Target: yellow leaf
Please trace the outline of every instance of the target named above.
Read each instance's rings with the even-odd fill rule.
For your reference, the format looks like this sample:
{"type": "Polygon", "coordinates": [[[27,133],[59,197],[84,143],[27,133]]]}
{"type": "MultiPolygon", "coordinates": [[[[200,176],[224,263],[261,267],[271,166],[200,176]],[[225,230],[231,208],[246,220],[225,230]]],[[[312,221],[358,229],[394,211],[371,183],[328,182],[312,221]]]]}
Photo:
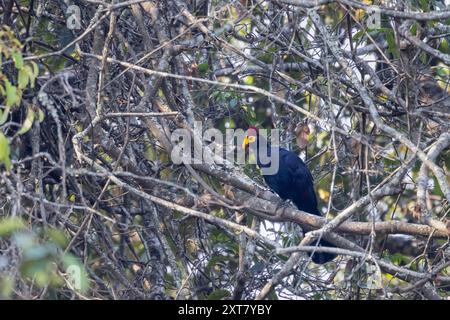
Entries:
{"type": "Polygon", "coordinates": [[[254,77],[252,76],[247,76],[243,78],[243,82],[247,85],[252,85],[254,82],[254,77]]]}
{"type": "Polygon", "coordinates": [[[330,196],[330,192],[326,190],[322,189],[319,189],[318,192],[320,199],[325,201],[328,200],[329,196],[330,196]]]}
{"type": "Polygon", "coordinates": [[[382,94],[378,95],[378,97],[381,101],[386,102],[388,98],[386,95],[382,94]]]}
{"type": "Polygon", "coordinates": [[[27,111],[27,115],[25,120],[21,128],[18,132],[19,135],[21,135],[29,131],[32,126],[34,120],[35,114],[31,107],[29,107],[27,111]]]}

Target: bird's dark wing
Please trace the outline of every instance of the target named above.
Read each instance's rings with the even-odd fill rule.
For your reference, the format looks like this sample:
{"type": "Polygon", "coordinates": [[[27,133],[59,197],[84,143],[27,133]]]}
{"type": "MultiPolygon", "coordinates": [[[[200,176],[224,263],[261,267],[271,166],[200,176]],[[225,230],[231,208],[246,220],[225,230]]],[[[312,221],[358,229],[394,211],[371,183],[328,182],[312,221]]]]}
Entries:
{"type": "Polygon", "coordinates": [[[266,182],[271,189],[278,194],[281,198],[285,200],[287,199],[291,199],[292,195],[291,188],[293,175],[290,169],[286,164],[285,153],[288,150],[273,147],[271,150],[271,154],[274,155],[276,151],[279,156],[279,165],[278,169],[276,173],[272,175],[263,175],[266,182]]]}
{"type": "MultiPolygon", "coordinates": [[[[314,188],[313,178],[305,163],[294,153],[282,148],[272,148],[272,152],[279,152],[279,168],[277,173],[273,175],[264,175],[264,179],[271,189],[278,194],[282,199],[291,199],[300,210],[317,215],[321,215],[317,208],[317,200],[314,188]]],[[[315,263],[322,264],[334,259],[336,255],[328,253],[323,253],[315,252],[311,257],[315,263]]],[[[334,245],[322,239],[318,246],[325,246],[334,247],[334,245]]]]}
{"type": "Polygon", "coordinates": [[[317,208],[317,200],[314,188],[313,178],[309,170],[301,158],[294,153],[283,148],[279,148],[280,156],[280,166],[278,174],[277,188],[281,191],[282,195],[274,189],[283,198],[292,200],[299,209],[312,214],[319,215],[320,214],[317,208]]]}

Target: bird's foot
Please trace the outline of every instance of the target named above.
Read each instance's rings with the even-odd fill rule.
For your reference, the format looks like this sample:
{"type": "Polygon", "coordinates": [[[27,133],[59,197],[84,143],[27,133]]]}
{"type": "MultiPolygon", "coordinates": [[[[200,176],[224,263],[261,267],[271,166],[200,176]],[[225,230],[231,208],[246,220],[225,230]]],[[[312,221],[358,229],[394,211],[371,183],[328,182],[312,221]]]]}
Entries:
{"type": "Polygon", "coordinates": [[[290,208],[290,203],[282,200],[278,202],[275,209],[275,213],[276,217],[280,217],[279,218],[283,216],[285,211],[289,206],[290,208]]]}

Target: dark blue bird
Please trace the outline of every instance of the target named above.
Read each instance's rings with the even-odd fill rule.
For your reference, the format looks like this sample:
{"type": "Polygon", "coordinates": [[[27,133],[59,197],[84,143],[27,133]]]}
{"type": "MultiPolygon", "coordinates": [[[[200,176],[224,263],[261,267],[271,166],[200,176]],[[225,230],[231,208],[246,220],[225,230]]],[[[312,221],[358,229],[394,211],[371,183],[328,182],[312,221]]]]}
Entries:
{"type": "MultiPolygon", "coordinates": [[[[321,215],[317,207],[317,197],[314,189],[313,178],[305,163],[294,153],[281,147],[272,147],[268,141],[260,134],[258,129],[254,127],[250,127],[244,140],[243,147],[255,146],[256,141],[256,158],[258,166],[262,169],[264,179],[268,186],[284,200],[291,200],[296,206],[300,210],[319,216],[321,215]],[[274,164],[268,161],[275,152],[279,153],[278,168],[273,174],[264,174],[265,170],[274,164]],[[263,156],[267,154],[267,159],[263,156]]],[[[312,257],[312,261],[321,265],[334,259],[336,255],[328,253],[322,253],[316,252],[312,257]]],[[[319,245],[330,247],[334,247],[334,245],[321,238],[319,245]]]]}

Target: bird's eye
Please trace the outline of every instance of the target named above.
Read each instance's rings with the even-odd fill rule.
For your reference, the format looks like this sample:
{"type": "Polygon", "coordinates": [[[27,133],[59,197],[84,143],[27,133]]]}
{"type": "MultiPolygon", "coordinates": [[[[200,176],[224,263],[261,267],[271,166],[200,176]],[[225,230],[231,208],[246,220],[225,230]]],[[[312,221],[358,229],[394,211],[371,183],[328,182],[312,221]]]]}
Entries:
{"type": "Polygon", "coordinates": [[[256,136],[249,136],[248,139],[249,143],[252,143],[256,141],[256,136]]]}

